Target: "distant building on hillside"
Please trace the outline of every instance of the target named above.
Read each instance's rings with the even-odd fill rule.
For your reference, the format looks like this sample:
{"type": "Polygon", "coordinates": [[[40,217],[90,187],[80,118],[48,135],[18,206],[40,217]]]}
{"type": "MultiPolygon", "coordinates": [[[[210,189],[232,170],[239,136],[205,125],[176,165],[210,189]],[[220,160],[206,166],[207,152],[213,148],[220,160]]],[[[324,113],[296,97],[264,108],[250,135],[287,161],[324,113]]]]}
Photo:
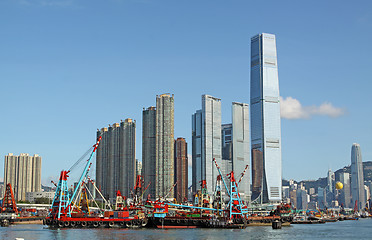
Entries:
{"type": "Polygon", "coordinates": [[[340,191],[340,195],[338,199],[340,203],[341,204],[346,208],[354,207],[351,205],[351,201],[350,182],[350,174],[346,172],[341,172],[340,174],[339,172],[339,177],[340,181],[343,185],[343,187],[340,191]]]}

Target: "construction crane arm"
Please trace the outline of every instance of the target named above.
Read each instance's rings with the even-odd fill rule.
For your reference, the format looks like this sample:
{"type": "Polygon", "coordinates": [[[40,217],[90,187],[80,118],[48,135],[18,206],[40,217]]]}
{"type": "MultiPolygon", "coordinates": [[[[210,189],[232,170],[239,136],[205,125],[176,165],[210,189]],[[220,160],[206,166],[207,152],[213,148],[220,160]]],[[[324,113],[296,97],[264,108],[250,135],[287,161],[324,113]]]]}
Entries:
{"type": "Polygon", "coordinates": [[[93,156],[98,147],[99,144],[102,138],[102,136],[100,136],[97,141],[91,154],[88,160],[87,161],[86,165],[82,174],[79,180],[77,186],[79,187],[75,188],[70,200],[69,199],[68,206],[72,205],[71,204],[71,203],[75,197],[77,192],[80,187],[83,180],[86,176],[88,172],[93,156]]]}

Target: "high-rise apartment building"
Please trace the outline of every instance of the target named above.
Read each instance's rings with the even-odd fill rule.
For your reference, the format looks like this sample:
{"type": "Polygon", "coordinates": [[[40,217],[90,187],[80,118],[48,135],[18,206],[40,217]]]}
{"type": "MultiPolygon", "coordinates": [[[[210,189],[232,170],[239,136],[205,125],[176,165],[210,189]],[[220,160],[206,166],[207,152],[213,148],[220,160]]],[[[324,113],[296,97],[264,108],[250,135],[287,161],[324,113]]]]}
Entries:
{"type": "Polygon", "coordinates": [[[148,188],[147,192],[152,198],[156,198],[156,176],[157,172],[156,165],[156,107],[153,106],[143,110],[142,115],[142,172],[146,186],[150,184],[148,188]]]}
{"type": "Polygon", "coordinates": [[[11,153],[5,156],[4,167],[4,183],[5,187],[9,182],[12,185],[14,193],[15,201],[26,201],[26,192],[41,192],[41,164],[42,160],[39,155],[30,156],[30,154],[22,153],[18,156],[16,156],[11,153]]]}
{"type": "Polygon", "coordinates": [[[129,118],[119,123],[115,123],[107,128],[103,128],[97,131],[97,137],[102,136],[101,142],[97,149],[96,162],[96,182],[97,186],[105,197],[113,200],[116,196],[116,191],[120,190],[121,194],[125,196],[130,196],[131,192],[129,190],[134,188],[136,177],[136,160],[135,156],[136,154],[135,150],[136,134],[136,122],[129,118]]]}
{"type": "Polygon", "coordinates": [[[171,191],[174,184],[174,95],[166,94],[156,95],[156,108],[151,107],[143,111],[143,160],[142,160],[145,183],[150,183],[149,192],[152,198],[157,198],[162,197],[173,198],[174,191],[171,191]]]}
{"type": "Polygon", "coordinates": [[[174,156],[175,182],[177,182],[176,186],[175,187],[175,197],[179,203],[180,202],[188,199],[188,166],[187,147],[187,143],[185,139],[183,138],[177,138],[174,142],[174,152],[175,150],[174,156]]]}
{"type": "Polygon", "coordinates": [[[166,94],[156,96],[156,164],[158,177],[156,182],[157,196],[167,196],[169,199],[174,197],[172,189],[174,184],[174,95],[166,94]]]}
{"type": "Polygon", "coordinates": [[[364,188],[364,184],[363,165],[361,151],[360,145],[356,143],[355,142],[352,146],[351,155],[351,185],[352,201],[353,207],[355,203],[356,205],[357,203],[358,209],[364,208],[366,202],[364,188]]]}
{"type": "Polygon", "coordinates": [[[251,123],[251,140],[252,162],[252,200],[259,203],[278,202],[282,200],[281,194],[282,180],[281,138],[280,104],[279,99],[279,89],[276,44],[275,35],[263,33],[252,37],[251,42],[251,72],[250,95],[251,123]]]}

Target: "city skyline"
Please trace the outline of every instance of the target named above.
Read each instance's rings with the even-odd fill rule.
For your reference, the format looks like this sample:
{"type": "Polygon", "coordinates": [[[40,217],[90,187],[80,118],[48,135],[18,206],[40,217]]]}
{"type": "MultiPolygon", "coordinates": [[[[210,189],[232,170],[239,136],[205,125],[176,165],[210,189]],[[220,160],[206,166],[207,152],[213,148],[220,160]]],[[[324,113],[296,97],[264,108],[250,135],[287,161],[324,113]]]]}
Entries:
{"type": "MultiPolygon", "coordinates": [[[[372,130],[367,120],[372,116],[367,101],[362,101],[371,86],[368,76],[369,54],[372,50],[368,40],[372,35],[371,28],[372,20],[368,11],[372,3],[365,1],[359,5],[348,3],[336,4],[336,12],[334,2],[322,3],[322,7],[308,3],[296,4],[272,2],[272,9],[261,14],[254,10],[268,7],[262,3],[244,3],[198,2],[178,3],[163,1],[156,3],[112,1],[106,4],[95,2],[86,3],[73,0],[64,5],[43,4],[39,1],[1,1],[0,6],[0,24],[3,30],[0,63],[4,66],[0,74],[5,91],[1,96],[1,112],[6,113],[0,122],[6,127],[1,142],[1,154],[29,152],[40,154],[43,158],[42,178],[44,184],[50,185],[50,180],[58,178],[60,170],[70,167],[92,143],[96,129],[130,116],[137,121],[137,133],[141,132],[141,109],[153,100],[154,95],[164,92],[173,92],[177,98],[175,102],[175,138],[181,136],[191,143],[190,116],[200,105],[200,95],[205,94],[221,97],[222,124],[230,123],[230,102],[249,102],[249,88],[250,38],[261,31],[277,35],[277,41],[282,110],[282,137],[283,179],[318,179],[329,169],[337,169],[350,164],[350,144],[357,141],[363,148],[363,160],[369,162],[372,158],[372,141],[368,136],[372,134],[372,130]],[[349,45],[362,32],[363,36],[357,45],[349,45]],[[103,82],[110,90],[102,89],[103,82]],[[358,59],[357,63],[344,59],[358,59]]],[[[137,159],[141,159],[141,138],[137,137],[137,159]]],[[[187,151],[191,153],[190,143],[187,151]]]]}

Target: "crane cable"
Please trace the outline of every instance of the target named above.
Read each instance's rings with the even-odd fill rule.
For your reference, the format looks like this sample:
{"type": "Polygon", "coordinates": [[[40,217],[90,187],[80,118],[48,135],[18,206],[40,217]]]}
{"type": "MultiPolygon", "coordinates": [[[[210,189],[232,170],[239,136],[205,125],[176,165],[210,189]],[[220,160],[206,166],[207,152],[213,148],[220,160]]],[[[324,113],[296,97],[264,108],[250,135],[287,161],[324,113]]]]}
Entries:
{"type": "Polygon", "coordinates": [[[94,146],[90,148],[89,149],[86,153],[85,152],[83,156],[78,159],[80,160],[78,160],[72,165],[68,171],[70,172],[84,159],[85,159],[88,154],[91,153],[91,152],[94,147],[94,146]]]}

